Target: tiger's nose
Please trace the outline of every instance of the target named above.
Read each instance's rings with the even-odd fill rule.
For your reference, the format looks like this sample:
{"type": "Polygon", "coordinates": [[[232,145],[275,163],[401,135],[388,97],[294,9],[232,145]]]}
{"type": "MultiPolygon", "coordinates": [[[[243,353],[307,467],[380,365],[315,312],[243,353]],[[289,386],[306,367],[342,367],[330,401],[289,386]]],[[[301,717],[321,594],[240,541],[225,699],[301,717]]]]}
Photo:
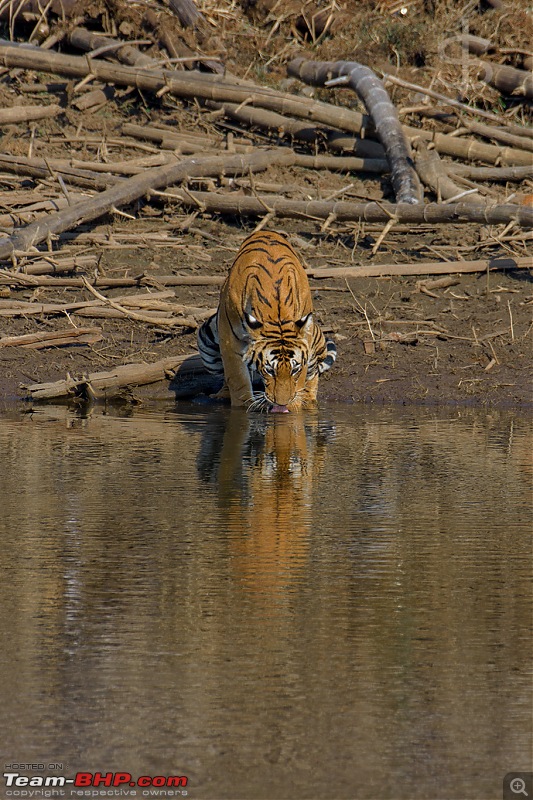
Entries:
{"type": "Polygon", "coordinates": [[[294,397],[294,393],[289,389],[285,387],[276,387],[274,393],[273,404],[279,406],[287,406],[294,397]]]}

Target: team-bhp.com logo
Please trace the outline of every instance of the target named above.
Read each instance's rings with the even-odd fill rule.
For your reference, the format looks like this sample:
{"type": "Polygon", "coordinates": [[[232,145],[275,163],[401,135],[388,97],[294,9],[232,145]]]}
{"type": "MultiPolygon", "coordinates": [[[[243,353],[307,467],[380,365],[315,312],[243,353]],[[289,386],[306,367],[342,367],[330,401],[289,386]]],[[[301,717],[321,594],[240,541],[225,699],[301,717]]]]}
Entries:
{"type": "Polygon", "coordinates": [[[6,790],[5,794],[7,798],[21,798],[64,797],[68,798],[83,797],[153,797],[166,798],[187,796],[187,786],[188,780],[186,776],[149,776],[145,775],[135,778],[128,772],[77,772],[72,779],[59,775],[24,775],[19,772],[3,772],[6,790]]]}

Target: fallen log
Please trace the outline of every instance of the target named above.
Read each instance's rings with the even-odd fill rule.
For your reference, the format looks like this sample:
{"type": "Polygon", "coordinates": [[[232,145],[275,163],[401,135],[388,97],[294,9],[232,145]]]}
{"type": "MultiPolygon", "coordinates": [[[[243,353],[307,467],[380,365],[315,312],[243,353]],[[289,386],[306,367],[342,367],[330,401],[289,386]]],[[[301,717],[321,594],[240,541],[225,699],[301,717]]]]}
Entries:
{"type": "Polygon", "coordinates": [[[159,64],[156,60],[143,53],[136,47],[127,42],[120,41],[99,33],[93,32],[81,27],[75,27],[68,35],[68,39],[71,45],[81,50],[89,52],[102,49],[102,54],[109,56],[115,56],[122,62],[130,66],[151,67],[157,68],[159,64]]]}
{"type": "Polygon", "coordinates": [[[387,222],[391,219],[414,225],[422,223],[434,224],[445,223],[507,224],[512,221],[524,228],[533,228],[533,208],[515,204],[490,205],[463,203],[444,204],[432,203],[415,205],[406,203],[396,204],[381,202],[354,203],[342,201],[299,201],[271,195],[259,195],[255,197],[247,197],[233,193],[225,194],[174,189],[173,196],[179,197],[182,205],[198,209],[202,212],[238,215],[245,217],[262,217],[269,213],[273,217],[318,220],[381,222],[387,222]]]}
{"type": "Polygon", "coordinates": [[[504,143],[518,149],[533,152],[533,140],[524,136],[518,136],[505,130],[474,121],[466,121],[464,124],[469,130],[478,135],[504,143]]]}
{"type": "Polygon", "coordinates": [[[184,362],[192,356],[182,355],[167,358],[150,364],[138,363],[122,365],[106,372],[96,372],[77,378],[69,377],[63,380],[54,382],[29,384],[21,387],[25,397],[35,400],[43,400],[73,397],[81,397],[88,400],[99,399],[107,399],[118,394],[125,388],[145,385],[169,379],[174,371],[184,362]]]}
{"type": "MultiPolygon", "coordinates": [[[[183,276],[179,275],[143,275],[119,278],[98,277],[91,280],[91,285],[100,288],[122,288],[158,285],[165,286],[218,286],[224,282],[226,276],[206,275],[183,276]]],[[[45,273],[31,274],[20,271],[14,272],[10,270],[0,270],[0,285],[9,286],[21,286],[61,287],[82,288],[86,285],[83,277],[52,277],[45,273]]],[[[54,273],[56,269],[51,265],[48,273],[54,273]]],[[[28,265],[24,270],[28,269],[32,265],[28,265]]]]}
{"type": "Polygon", "coordinates": [[[449,173],[455,173],[465,178],[479,181],[510,182],[514,181],[519,182],[528,178],[533,178],[533,165],[529,166],[501,167],[473,167],[468,165],[452,163],[447,163],[447,168],[449,173]]]}
{"type": "Polygon", "coordinates": [[[191,177],[203,177],[217,175],[243,174],[249,171],[262,170],[276,163],[289,164],[292,160],[291,155],[277,151],[261,151],[247,155],[190,159],[182,162],[152,168],[130,178],[120,180],[120,183],[85,201],[77,203],[47,217],[36,221],[0,241],[0,259],[6,259],[20,251],[26,251],[53,235],[77,227],[84,222],[90,221],[104,215],[114,208],[130,203],[146,194],[151,189],[158,189],[191,177]]]}
{"type": "Polygon", "coordinates": [[[503,93],[515,96],[523,96],[529,99],[533,99],[533,76],[529,71],[514,68],[514,67],[481,60],[477,61],[473,60],[471,63],[467,62],[468,66],[473,66],[478,68],[478,78],[488,84],[496,88],[503,93]]]}
{"type": "Polygon", "coordinates": [[[407,264],[387,264],[371,266],[364,266],[321,268],[312,269],[308,270],[308,275],[314,279],[337,278],[361,278],[395,276],[430,275],[484,272],[502,270],[529,269],[533,268],[533,262],[531,258],[496,257],[471,261],[435,262],[423,262],[407,264]]]}
{"type": "MultiPolygon", "coordinates": [[[[421,141],[417,146],[415,161],[418,173],[424,185],[433,191],[436,196],[438,202],[457,198],[466,191],[451,179],[448,174],[447,167],[441,160],[438,154],[435,150],[429,150],[421,141]]],[[[479,194],[470,194],[462,198],[463,202],[478,204],[484,201],[480,201],[479,194]]]]}
{"type": "Polygon", "coordinates": [[[0,109],[0,125],[4,125],[38,120],[56,116],[63,113],[63,109],[58,105],[52,104],[51,105],[35,106],[18,106],[0,109]]]}
{"type": "Polygon", "coordinates": [[[0,337],[0,347],[9,347],[16,346],[28,349],[34,349],[38,350],[53,347],[59,347],[68,346],[74,344],[85,344],[89,345],[94,344],[103,338],[101,328],[96,327],[80,328],[70,327],[66,329],[58,331],[50,331],[13,336],[0,337]]]}
{"type": "Polygon", "coordinates": [[[288,73],[299,78],[307,83],[320,86],[335,85],[349,85],[363,101],[373,121],[375,128],[384,147],[391,168],[391,180],[397,203],[419,204],[422,199],[422,189],[412,161],[410,146],[399,120],[397,112],[380,80],[369,67],[355,62],[344,61],[330,62],[320,62],[310,61],[300,58],[288,63],[288,73]]]}

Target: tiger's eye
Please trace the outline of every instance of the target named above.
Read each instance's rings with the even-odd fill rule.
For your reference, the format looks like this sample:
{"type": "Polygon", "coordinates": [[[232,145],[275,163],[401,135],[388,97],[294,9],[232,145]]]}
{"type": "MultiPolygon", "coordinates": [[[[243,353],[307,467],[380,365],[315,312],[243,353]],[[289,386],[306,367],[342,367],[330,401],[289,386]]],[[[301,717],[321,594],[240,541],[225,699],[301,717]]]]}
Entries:
{"type": "Polygon", "coordinates": [[[312,313],[308,313],[308,314],[296,321],[295,323],[298,328],[302,328],[307,322],[310,318],[312,313]]]}
{"type": "Polygon", "coordinates": [[[256,318],[251,314],[247,312],[245,312],[245,318],[247,323],[250,328],[254,330],[260,328],[263,324],[256,318]]]}

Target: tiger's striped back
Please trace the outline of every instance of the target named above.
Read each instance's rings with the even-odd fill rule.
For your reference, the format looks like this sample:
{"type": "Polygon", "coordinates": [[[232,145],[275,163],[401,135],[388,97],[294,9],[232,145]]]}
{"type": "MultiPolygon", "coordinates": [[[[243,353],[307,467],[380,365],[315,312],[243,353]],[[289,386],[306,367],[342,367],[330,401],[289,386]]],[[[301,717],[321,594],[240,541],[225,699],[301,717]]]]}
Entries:
{"type": "Polygon", "coordinates": [[[211,372],[224,376],[233,405],[245,406],[252,410],[297,410],[315,405],[319,374],[330,368],[337,356],[334,342],[326,341],[320,327],[314,322],[311,294],[307,276],[293,248],[285,238],[275,232],[261,232],[250,235],[242,245],[222,289],[217,313],[202,325],[198,333],[198,345],[205,367],[211,372]],[[264,390],[254,394],[251,383],[257,372],[264,384],[264,390]]]}

